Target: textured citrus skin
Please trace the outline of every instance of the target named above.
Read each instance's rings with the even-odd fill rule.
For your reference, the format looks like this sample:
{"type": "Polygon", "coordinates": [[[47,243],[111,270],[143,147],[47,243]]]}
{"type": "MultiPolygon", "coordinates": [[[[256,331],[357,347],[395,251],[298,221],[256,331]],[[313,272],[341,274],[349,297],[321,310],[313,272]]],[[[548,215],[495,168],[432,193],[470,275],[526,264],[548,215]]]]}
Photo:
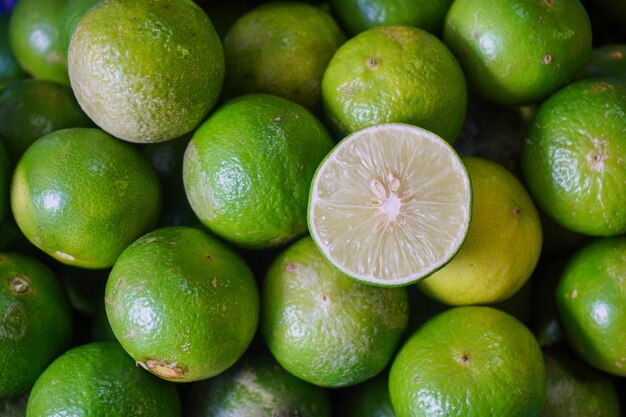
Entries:
{"type": "Polygon", "coordinates": [[[50,80],[29,79],[14,82],[0,91],[0,139],[4,144],[11,160],[15,164],[31,144],[44,135],[53,131],[65,128],[92,127],[93,123],[82,111],[69,87],[50,80]]]}
{"type": "Polygon", "coordinates": [[[295,377],[286,371],[269,355],[256,354],[249,355],[223,373],[214,378],[199,382],[192,388],[188,401],[189,417],[247,417],[270,416],[325,417],[331,417],[329,398],[326,390],[310,384],[295,377]]]}
{"type": "Polygon", "coordinates": [[[117,342],[96,342],[71,349],[56,360],[44,371],[37,381],[30,395],[27,406],[26,417],[79,416],[138,417],[177,417],[181,415],[180,399],[174,385],[158,379],[137,366],[117,342]]]}
{"type": "Polygon", "coordinates": [[[12,50],[21,67],[37,78],[42,78],[59,82],[63,84],[69,85],[67,62],[60,35],[60,19],[67,0],[19,0],[12,13],[9,28],[9,38],[12,50]]]}
{"type": "Polygon", "coordinates": [[[392,404],[398,417],[480,417],[489,416],[540,417],[546,395],[546,375],[540,347],[530,331],[518,321],[507,314],[492,307],[455,307],[434,317],[417,330],[402,347],[394,360],[390,372],[389,387],[392,404]]]}
{"type": "Polygon", "coordinates": [[[157,177],[153,169],[141,154],[130,145],[114,138],[98,129],[86,129],[78,128],[57,131],[44,136],[29,148],[15,168],[11,192],[11,204],[14,217],[22,232],[33,244],[63,263],[88,268],[110,268],[125,247],[156,224],[161,204],[161,193],[157,177]]]}
{"type": "Polygon", "coordinates": [[[303,107],[285,99],[265,94],[254,94],[233,99],[212,114],[195,133],[186,151],[183,167],[183,177],[187,196],[192,208],[203,224],[222,237],[242,247],[257,248],[277,246],[302,235],[307,229],[307,207],[311,180],[319,163],[334,145],[323,124],[303,107]]]}
{"type": "Polygon", "coordinates": [[[562,275],[556,290],[557,311],[569,343],[576,353],[593,366],[605,372],[620,376],[626,376],[626,331],[626,288],[623,272],[626,267],[626,238],[609,238],[594,241],[576,253],[569,261],[562,275]]]}
{"type": "Polygon", "coordinates": [[[9,15],[0,16],[0,88],[12,81],[26,77],[26,75],[18,63],[11,49],[8,35],[9,15]]]}
{"type": "Polygon", "coordinates": [[[304,380],[320,386],[335,387],[354,385],[378,374],[392,359],[408,320],[408,296],[405,288],[382,288],[366,285],[351,279],[333,267],[323,256],[310,237],[305,237],[292,245],[277,257],[267,273],[262,292],[262,308],[261,329],[265,340],[274,357],[287,371],[304,380]]]}
{"type": "Polygon", "coordinates": [[[208,378],[224,371],[239,359],[249,345],[257,328],[259,311],[259,299],[257,286],[251,271],[239,255],[215,238],[197,229],[185,227],[170,227],[156,230],[137,240],[122,253],[111,272],[106,289],[106,312],[114,334],[128,353],[144,368],[165,379],[178,382],[189,382],[208,378]]]}
{"type": "Polygon", "coordinates": [[[542,231],[539,216],[530,197],[521,182],[508,171],[498,164],[482,158],[466,157],[463,161],[471,180],[473,193],[472,215],[467,236],[459,251],[450,262],[418,285],[424,292],[442,302],[452,305],[488,304],[506,300],[521,288],[531,275],[539,259],[542,245],[542,231]]]}
{"type": "Polygon", "coordinates": [[[103,0],[90,9],[80,21],[72,37],[68,54],[68,66],[72,87],[83,110],[101,128],[119,138],[133,142],[159,142],[180,136],[194,129],[212,108],[220,92],[224,71],[224,61],[221,43],[207,15],[192,0],[103,0]]]}
{"type": "Polygon", "coordinates": [[[3,221],[6,215],[9,210],[9,188],[10,178],[12,171],[12,167],[9,160],[8,156],[0,140],[0,223],[3,221]]]}
{"type": "Polygon", "coordinates": [[[591,78],[612,77],[626,79],[626,45],[607,45],[593,49],[583,75],[586,78],[591,78]]]}
{"type": "Polygon", "coordinates": [[[50,270],[40,262],[26,256],[14,253],[0,253],[0,340],[0,398],[26,393],[32,386],[39,375],[57,355],[61,354],[69,345],[72,334],[72,315],[69,301],[61,284],[50,270]]]}
{"type": "Polygon", "coordinates": [[[626,122],[626,82],[615,79],[595,79],[578,81],[552,96],[541,105],[530,127],[522,155],[522,166],[529,191],[539,206],[562,226],[576,232],[597,236],[617,235],[626,232],[626,206],[623,200],[626,190],[626,132],[623,127],[626,122]]]}
{"type": "Polygon", "coordinates": [[[454,2],[447,15],[444,27],[444,41],[460,61],[469,82],[479,94],[497,103],[514,106],[538,102],[564,85],[586,64],[591,48],[591,26],[585,10],[578,0],[504,0],[496,3],[486,0],[460,0],[454,2]]]}
{"type": "Polygon", "coordinates": [[[342,25],[350,34],[355,35],[370,28],[377,26],[402,24],[411,25],[425,30],[438,36],[442,32],[444,19],[451,4],[452,0],[345,0],[331,0],[329,3],[342,25]]]}
{"type": "Polygon", "coordinates": [[[610,377],[588,366],[578,358],[565,349],[552,349],[543,351],[547,377],[547,399],[541,417],[620,417],[620,403],[618,393],[610,377]]]}
{"type": "Polygon", "coordinates": [[[465,79],[460,66],[452,54],[439,39],[425,31],[411,26],[384,26],[368,30],[347,41],[332,58],[326,70],[322,83],[322,94],[325,111],[331,125],[343,135],[375,124],[397,122],[412,124],[433,132],[452,144],[462,128],[467,104],[467,93],[465,79]]]}
{"type": "Polygon", "coordinates": [[[321,109],[321,81],[326,66],[339,46],[345,41],[345,37],[332,17],[316,5],[294,3],[272,3],[260,6],[242,16],[229,30],[224,40],[224,49],[226,66],[225,85],[225,93],[231,97],[248,93],[266,93],[281,96],[311,109],[321,109]]]}

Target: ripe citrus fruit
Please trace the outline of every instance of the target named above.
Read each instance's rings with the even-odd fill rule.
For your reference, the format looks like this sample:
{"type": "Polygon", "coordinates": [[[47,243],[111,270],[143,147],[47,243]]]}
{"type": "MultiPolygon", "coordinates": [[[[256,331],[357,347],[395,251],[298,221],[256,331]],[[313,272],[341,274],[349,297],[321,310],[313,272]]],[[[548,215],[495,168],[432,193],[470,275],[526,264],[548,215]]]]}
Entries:
{"type": "Polygon", "coordinates": [[[71,349],[54,361],[39,377],[30,395],[27,406],[26,417],[79,416],[138,417],[177,417],[181,415],[180,399],[174,385],[156,378],[137,366],[117,342],[96,342],[71,349]]]}
{"type": "Polygon", "coordinates": [[[441,34],[445,16],[453,0],[334,0],[330,0],[330,7],[337,16],[341,23],[352,36],[376,26],[405,24],[418,27],[436,35],[441,34]]]}
{"type": "Polygon", "coordinates": [[[352,134],[339,143],[320,165],[313,180],[309,205],[309,228],[313,239],[332,264],[351,277],[372,284],[390,286],[410,284],[424,278],[447,263],[457,251],[465,238],[470,221],[471,190],[469,177],[461,161],[448,143],[432,133],[414,126],[399,124],[384,124],[367,128],[352,134]]]}
{"type": "Polygon", "coordinates": [[[381,288],[365,285],[349,278],[333,267],[318,250],[309,236],[293,244],[277,257],[268,271],[262,288],[262,304],[261,329],[267,345],[278,362],[289,372],[301,379],[320,386],[335,387],[353,385],[375,376],[391,361],[408,321],[408,296],[405,288],[381,288]]]}
{"type": "Polygon", "coordinates": [[[229,30],[224,40],[224,50],[226,67],[225,78],[225,95],[234,96],[249,93],[267,93],[283,97],[302,105],[312,110],[317,109],[321,110],[321,83],[323,74],[331,58],[340,45],[345,41],[345,37],[332,17],[318,6],[297,2],[275,2],[262,5],[243,15],[229,30]]]}
{"type": "Polygon", "coordinates": [[[488,0],[459,0],[454,2],[447,15],[444,27],[444,40],[461,63],[469,82],[477,92],[492,101],[513,106],[538,102],[570,81],[585,64],[591,49],[591,26],[586,11],[578,0],[502,0],[494,3],[488,0]]]}
{"type": "Polygon", "coordinates": [[[452,54],[439,39],[425,31],[411,26],[382,26],[365,31],[346,42],[334,55],[325,72],[322,83],[322,94],[325,111],[330,124],[343,135],[375,124],[395,122],[412,124],[431,131],[450,142],[455,140],[463,125],[467,101],[466,83],[460,66],[452,54]]]}
{"type": "Polygon", "coordinates": [[[15,81],[0,91],[0,139],[4,144],[11,160],[16,164],[28,147],[39,138],[50,132],[66,128],[90,127],[94,124],[81,110],[70,88],[54,81],[33,79],[15,81]]]}
{"type": "Polygon", "coordinates": [[[321,388],[310,384],[297,378],[286,371],[270,355],[250,354],[223,373],[213,378],[196,383],[191,390],[187,403],[189,417],[257,417],[261,416],[330,417],[330,405],[327,392],[321,388]]]}
{"type": "Polygon", "coordinates": [[[9,27],[9,38],[12,50],[21,66],[24,69],[35,77],[56,81],[63,84],[69,84],[67,61],[65,52],[62,45],[60,34],[60,19],[67,0],[19,0],[12,12],[9,27]]]}
{"type": "Polygon", "coordinates": [[[12,168],[7,154],[0,140],[0,222],[1,224],[9,210],[9,187],[10,177],[12,172],[12,168]]]}
{"type": "Polygon", "coordinates": [[[541,351],[534,337],[526,327],[509,315],[493,308],[472,306],[454,308],[435,316],[414,333],[399,351],[390,369],[389,386],[392,405],[398,417],[452,416],[467,417],[503,416],[512,417],[540,417],[546,395],[546,375],[541,351]]]}
{"type": "Polygon", "coordinates": [[[51,271],[37,260],[15,253],[0,253],[0,398],[22,394],[30,390],[39,375],[57,355],[61,354],[68,346],[72,335],[72,321],[71,308],[63,287],[51,271]]]}
{"type": "Polygon", "coordinates": [[[338,412],[337,416],[348,417],[397,417],[393,409],[388,388],[388,373],[384,372],[362,383],[346,389],[340,395],[341,400],[337,401],[338,407],[338,412]]]}
{"type": "Polygon", "coordinates": [[[569,261],[561,277],[556,291],[557,309],[566,336],[574,351],[593,366],[603,371],[620,376],[626,376],[626,302],[626,283],[623,272],[626,267],[626,237],[595,240],[582,248],[569,261]]]}
{"type": "Polygon", "coordinates": [[[135,241],[122,253],[112,269],[106,288],[106,312],[114,334],[124,348],[142,367],[164,379],[179,382],[187,382],[209,378],[224,371],[240,358],[250,343],[257,328],[259,311],[259,299],[257,286],[251,271],[239,255],[218,240],[199,230],[186,227],[171,227],[156,230],[135,241]]]}
{"type": "Polygon", "coordinates": [[[207,15],[192,0],[103,0],[90,9],[79,22],[72,37],[68,54],[68,67],[72,87],[82,108],[93,121],[104,130],[119,138],[133,142],[159,142],[180,136],[194,129],[213,106],[219,94],[223,79],[224,61],[221,43],[207,15]]]}
{"type": "Polygon", "coordinates": [[[626,122],[626,81],[614,79],[590,79],[576,82],[553,95],[541,105],[531,125],[522,155],[522,166],[529,191],[543,211],[564,227],[576,232],[598,236],[618,235],[626,232],[626,208],[622,196],[626,194],[626,132],[623,127],[626,122]]]}
{"type": "Polygon", "coordinates": [[[482,158],[466,157],[463,161],[471,180],[473,195],[472,215],[467,236],[460,250],[449,263],[429,277],[419,283],[419,287],[427,294],[442,302],[453,305],[489,304],[506,300],[519,290],[531,275],[539,259],[542,243],[542,232],[538,214],[530,197],[522,184],[515,176],[498,164],[482,158]]]}
{"type": "Polygon", "coordinates": [[[9,83],[15,80],[26,77],[26,75],[17,61],[12,51],[10,44],[8,35],[9,15],[0,16],[0,88],[9,83]]]}
{"type": "Polygon", "coordinates": [[[187,196],[192,208],[203,224],[222,237],[242,247],[261,248],[277,246],[306,233],[306,212],[311,180],[318,165],[333,145],[332,139],[322,124],[305,108],[288,100],[270,95],[256,94],[236,98],[227,103],[210,116],[195,133],[186,151],[183,169],[183,177],[187,196]]]}
{"type": "Polygon", "coordinates": [[[593,49],[589,60],[583,74],[584,78],[593,78],[612,77],[626,79],[626,45],[620,44],[614,45],[607,45],[593,49]]]}
{"type": "Polygon", "coordinates": [[[152,168],[141,154],[129,144],[116,139],[98,129],[88,129],[76,128],[57,131],[40,138],[28,149],[15,168],[11,192],[11,204],[14,217],[23,234],[35,245],[51,256],[64,263],[87,268],[106,268],[111,266],[125,247],[138,237],[152,228],[157,220],[161,204],[161,194],[157,177],[152,168]]]}
{"type": "Polygon", "coordinates": [[[546,368],[547,380],[547,398],[541,417],[620,417],[620,403],[618,394],[614,385],[609,376],[590,367],[573,355],[567,349],[557,348],[555,349],[544,350],[543,355],[546,368]]]}

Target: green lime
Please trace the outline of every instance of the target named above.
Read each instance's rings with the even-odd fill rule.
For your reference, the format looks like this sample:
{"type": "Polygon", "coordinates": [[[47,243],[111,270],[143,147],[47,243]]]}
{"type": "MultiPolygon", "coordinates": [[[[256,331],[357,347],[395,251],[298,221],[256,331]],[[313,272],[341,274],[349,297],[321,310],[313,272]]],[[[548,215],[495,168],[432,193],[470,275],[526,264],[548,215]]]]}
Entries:
{"type": "Polygon", "coordinates": [[[606,375],[588,366],[564,348],[556,349],[544,350],[543,355],[546,368],[547,380],[547,398],[541,417],[620,417],[620,403],[618,393],[611,379],[606,375]]]}
{"type": "Polygon", "coordinates": [[[23,234],[35,245],[54,258],[66,264],[88,268],[106,268],[111,266],[127,245],[153,227],[157,220],[161,204],[161,194],[157,177],[152,168],[142,155],[129,144],[118,140],[97,129],[76,128],[57,131],[40,138],[31,146],[20,160],[14,172],[11,193],[11,203],[14,217],[23,234]]]}
{"type": "Polygon", "coordinates": [[[189,417],[257,417],[261,416],[310,417],[331,417],[330,404],[326,390],[308,383],[297,378],[286,371],[270,355],[250,354],[223,373],[213,378],[196,383],[193,387],[187,400],[189,417]]]}
{"type": "Polygon", "coordinates": [[[397,417],[392,406],[388,386],[388,373],[384,372],[364,382],[344,390],[339,397],[342,400],[338,401],[338,411],[337,416],[346,417],[397,417]]]}
{"type": "Polygon", "coordinates": [[[421,280],[446,264],[460,248],[466,236],[470,222],[471,200],[470,179],[461,161],[449,144],[432,133],[417,127],[403,124],[381,124],[353,133],[338,144],[320,165],[313,180],[309,205],[309,230],[315,242],[333,265],[351,277],[372,284],[384,286],[406,285],[421,280]]]}
{"type": "Polygon", "coordinates": [[[36,140],[50,132],[66,128],[90,127],[94,124],[81,110],[70,88],[53,81],[32,79],[13,82],[0,91],[0,139],[4,144],[11,160],[16,164],[28,147],[36,140]]]}
{"type": "Polygon", "coordinates": [[[97,342],[80,346],[68,351],[52,363],[39,377],[30,395],[27,406],[27,417],[78,416],[138,417],[176,417],[181,415],[180,399],[174,385],[156,378],[136,365],[117,342],[97,342]]]}
{"type": "Polygon", "coordinates": [[[102,0],[67,0],[67,1],[60,18],[60,39],[64,53],[67,54],[72,36],[81,18],[97,3],[102,0]]]}
{"type": "Polygon", "coordinates": [[[350,34],[354,35],[376,26],[401,24],[414,26],[425,30],[436,35],[441,35],[445,16],[453,0],[330,0],[330,6],[340,22],[350,34]]]}
{"type": "Polygon", "coordinates": [[[310,237],[305,237],[290,246],[275,259],[266,276],[262,291],[261,329],[267,345],[278,362],[289,372],[297,377],[314,384],[327,387],[339,387],[357,384],[378,374],[392,359],[408,321],[408,296],[405,288],[381,288],[365,285],[346,276],[332,266],[317,248],[310,237]]]}
{"type": "Polygon", "coordinates": [[[626,283],[623,272],[626,267],[626,237],[600,239],[589,243],[575,254],[569,261],[561,277],[556,291],[557,311],[567,338],[574,351],[591,365],[605,372],[620,376],[626,376],[626,301],[626,283]]]}
{"type": "Polygon", "coordinates": [[[0,416],[7,417],[25,417],[26,413],[26,409],[28,397],[27,395],[21,395],[23,396],[13,397],[0,398],[0,416]]]}
{"type": "Polygon", "coordinates": [[[539,259],[542,243],[542,232],[539,216],[530,197],[522,184],[514,175],[498,164],[482,158],[466,157],[463,161],[471,180],[473,196],[472,215],[467,236],[461,248],[449,263],[419,284],[420,289],[430,296],[442,302],[453,305],[489,304],[506,300],[519,290],[531,275],[539,259]]]}
{"type": "Polygon", "coordinates": [[[447,15],[444,27],[444,40],[461,63],[469,82],[479,94],[494,102],[514,106],[533,103],[540,101],[570,81],[585,64],[591,50],[591,26],[586,11],[578,0],[503,0],[496,2],[488,0],[458,0],[453,3],[447,15]]]}
{"type": "Polygon", "coordinates": [[[305,233],[307,229],[306,216],[311,179],[318,165],[334,144],[325,127],[309,111],[297,104],[276,96],[260,94],[237,97],[228,102],[209,117],[195,133],[186,151],[183,169],[183,178],[188,199],[194,211],[203,224],[223,238],[239,246],[258,249],[281,245],[305,233]]]}
{"type": "Polygon", "coordinates": [[[108,279],[105,298],[107,315],[114,333],[124,348],[142,367],[164,379],[179,382],[189,382],[208,378],[223,372],[240,358],[250,343],[257,329],[259,310],[258,290],[252,272],[238,254],[218,240],[199,230],[187,227],[170,227],[156,230],[135,241],[120,255],[108,279]]]}
{"type": "Polygon", "coordinates": [[[328,63],[340,45],[345,41],[345,37],[336,23],[330,15],[317,6],[296,2],[273,2],[258,7],[244,14],[229,30],[224,40],[224,48],[226,68],[224,91],[230,97],[250,93],[264,93],[277,95],[288,99],[312,110],[321,109],[321,81],[328,63]]]}
{"type": "Polygon", "coordinates": [[[375,124],[395,122],[412,124],[431,131],[451,143],[456,139],[462,127],[466,112],[467,94],[465,79],[461,68],[453,55],[439,39],[425,31],[411,26],[381,26],[363,32],[346,42],[334,55],[325,72],[322,83],[322,94],[325,111],[331,125],[343,135],[375,124]]]}
{"type": "Polygon", "coordinates": [[[218,98],[223,80],[224,60],[221,43],[208,16],[192,0],[103,0],[91,8],[80,20],[72,37],[68,54],[68,63],[71,85],[82,108],[91,119],[104,130],[117,137],[132,142],[158,142],[178,137],[192,130],[203,120],[218,98]]]}
{"type": "Polygon", "coordinates": [[[392,364],[389,380],[389,387],[392,404],[398,417],[452,416],[475,417],[496,416],[519,417],[540,417],[546,396],[546,375],[541,350],[536,340],[527,328],[511,316],[494,308],[469,306],[454,308],[438,315],[426,323],[412,335],[400,350],[392,364]]]}
{"type": "Polygon", "coordinates": [[[583,76],[586,78],[597,78],[612,77],[626,79],[626,44],[616,44],[614,45],[607,45],[593,49],[590,57],[584,70],[583,76]]]}
{"type": "Polygon", "coordinates": [[[68,0],[19,0],[12,12],[9,27],[9,38],[12,50],[21,67],[37,78],[42,78],[69,85],[68,70],[66,56],[61,40],[60,27],[60,20],[65,6],[68,0]]]}
{"type": "Polygon", "coordinates": [[[14,55],[10,45],[8,33],[9,21],[9,15],[0,16],[0,88],[12,81],[26,77],[26,75],[17,61],[14,55]]]}
{"type": "Polygon", "coordinates": [[[72,317],[70,304],[61,284],[50,270],[38,261],[29,257],[14,253],[0,253],[0,398],[26,393],[32,386],[40,374],[54,358],[63,352],[69,345],[72,335],[72,317]]]}
{"type": "Polygon", "coordinates": [[[10,179],[12,172],[12,167],[9,160],[8,156],[0,140],[0,222],[1,224],[9,210],[9,187],[10,179]]]}
{"type": "Polygon", "coordinates": [[[522,166],[529,191],[543,211],[564,227],[572,231],[597,236],[619,235],[626,232],[626,208],[622,196],[626,194],[626,138],[626,81],[614,79],[590,79],[576,82],[556,93],[541,105],[531,125],[522,155],[522,166]]]}

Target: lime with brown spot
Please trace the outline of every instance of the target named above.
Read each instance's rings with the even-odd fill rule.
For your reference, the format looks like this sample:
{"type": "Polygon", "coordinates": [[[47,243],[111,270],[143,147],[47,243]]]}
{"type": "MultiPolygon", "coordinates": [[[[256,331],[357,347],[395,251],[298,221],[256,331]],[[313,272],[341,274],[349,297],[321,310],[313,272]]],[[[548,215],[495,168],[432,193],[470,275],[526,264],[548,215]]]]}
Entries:
{"type": "Polygon", "coordinates": [[[29,391],[38,377],[50,363],[69,346],[72,335],[72,315],[69,301],[63,287],[51,270],[35,259],[17,253],[0,253],[0,398],[19,395],[29,391]]]}
{"type": "Polygon", "coordinates": [[[593,49],[590,57],[584,70],[583,78],[601,78],[612,77],[626,79],[626,45],[622,44],[614,44],[599,47],[593,49]]]}
{"type": "Polygon", "coordinates": [[[68,67],[72,87],[83,110],[102,129],[119,138],[133,142],[150,143],[176,138],[196,128],[216,102],[221,89],[224,73],[224,61],[222,45],[208,16],[192,0],[103,0],[90,9],[80,20],[72,36],[68,53],[68,67]]]}
{"type": "Polygon", "coordinates": [[[15,168],[11,191],[11,205],[14,217],[20,229],[31,242],[48,254],[61,262],[80,267],[97,269],[111,267],[119,255],[130,243],[155,226],[161,206],[161,192],[156,173],[138,150],[98,129],[75,128],[57,131],[40,138],[28,149],[15,168]]]}
{"type": "Polygon", "coordinates": [[[39,377],[28,399],[26,417],[79,416],[137,417],[181,417],[181,403],[174,385],[154,377],[136,365],[117,342],[96,342],[73,348],[55,360],[39,377]]]}
{"type": "Polygon", "coordinates": [[[171,227],[156,230],[138,239],[122,253],[112,269],[106,288],[105,301],[106,312],[113,332],[124,348],[141,366],[161,378],[177,382],[187,382],[210,378],[226,370],[240,358],[252,340],[257,328],[259,311],[259,298],[257,286],[251,271],[241,257],[222,242],[200,230],[187,227],[171,227]]]}
{"type": "Polygon", "coordinates": [[[556,290],[557,312],[568,342],[574,351],[587,362],[596,368],[608,373],[619,376],[626,376],[626,301],[626,282],[623,271],[626,267],[626,238],[620,237],[601,239],[591,242],[581,249],[569,260],[561,277],[556,290]]]}
{"type": "Polygon", "coordinates": [[[626,233],[626,208],[622,196],[626,194],[626,93],[626,81],[615,79],[587,79],[571,84],[552,96],[541,105],[531,125],[522,153],[522,167],[528,189],[539,207],[562,226],[572,231],[594,236],[611,236],[626,233]]]}

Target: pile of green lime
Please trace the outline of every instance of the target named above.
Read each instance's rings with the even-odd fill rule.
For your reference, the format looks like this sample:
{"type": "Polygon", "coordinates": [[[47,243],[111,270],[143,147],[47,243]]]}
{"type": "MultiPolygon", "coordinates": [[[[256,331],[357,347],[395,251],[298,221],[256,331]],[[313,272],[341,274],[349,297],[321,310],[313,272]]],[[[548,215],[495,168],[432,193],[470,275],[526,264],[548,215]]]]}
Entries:
{"type": "Polygon", "coordinates": [[[626,41],[624,2],[603,0],[241,0],[0,0],[0,417],[357,417],[620,417],[626,409],[626,41]]]}

